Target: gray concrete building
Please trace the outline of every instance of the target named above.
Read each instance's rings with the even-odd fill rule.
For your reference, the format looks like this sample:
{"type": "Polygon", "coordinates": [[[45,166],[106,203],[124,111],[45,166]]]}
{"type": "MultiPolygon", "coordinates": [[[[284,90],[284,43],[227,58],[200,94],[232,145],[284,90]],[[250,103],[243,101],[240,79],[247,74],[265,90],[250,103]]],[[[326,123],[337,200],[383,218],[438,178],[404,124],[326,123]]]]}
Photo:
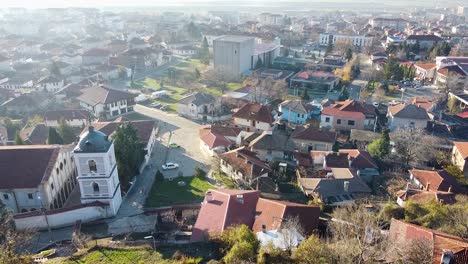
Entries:
{"type": "Polygon", "coordinates": [[[246,73],[247,71],[251,69],[252,61],[252,56],[255,50],[255,38],[251,37],[237,36],[224,36],[213,41],[214,67],[217,75],[227,81],[239,80],[242,74],[246,73]]]}

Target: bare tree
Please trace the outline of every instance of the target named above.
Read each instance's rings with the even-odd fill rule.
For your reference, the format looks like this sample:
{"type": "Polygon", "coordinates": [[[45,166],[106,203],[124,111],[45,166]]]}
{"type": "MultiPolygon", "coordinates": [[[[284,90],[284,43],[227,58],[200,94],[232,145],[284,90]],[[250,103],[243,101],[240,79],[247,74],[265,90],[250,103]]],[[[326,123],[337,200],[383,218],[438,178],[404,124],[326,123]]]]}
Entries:
{"type": "Polygon", "coordinates": [[[298,246],[298,238],[302,237],[303,238],[305,236],[304,229],[299,218],[300,217],[294,216],[295,217],[290,217],[282,221],[279,231],[278,229],[278,236],[282,238],[285,243],[286,250],[290,253],[291,253],[292,249],[298,246]]]}
{"type": "Polygon", "coordinates": [[[411,164],[416,165],[424,159],[426,159],[426,156],[429,151],[430,145],[422,143],[424,139],[425,135],[424,130],[418,129],[401,128],[392,133],[392,139],[395,144],[395,153],[396,157],[400,159],[403,164],[408,167],[411,164]]]}
{"type": "Polygon", "coordinates": [[[387,237],[381,232],[381,228],[376,216],[365,208],[364,205],[348,205],[336,209],[333,214],[333,220],[329,226],[331,232],[332,238],[330,246],[334,252],[337,263],[375,263],[387,258],[388,242],[387,237]]]}
{"type": "MultiPolygon", "coordinates": [[[[21,256],[17,254],[17,249],[25,246],[30,242],[32,237],[34,233],[29,230],[26,232],[19,232],[14,229],[14,225],[13,221],[12,212],[5,207],[0,203],[0,263],[19,264],[25,263],[29,263],[32,261],[26,256],[21,256]]],[[[25,250],[21,250],[26,254],[25,250]]]]}
{"type": "Polygon", "coordinates": [[[397,259],[401,261],[408,264],[429,264],[433,263],[433,247],[431,243],[427,240],[421,239],[411,239],[393,251],[393,253],[397,255],[397,259]]]}

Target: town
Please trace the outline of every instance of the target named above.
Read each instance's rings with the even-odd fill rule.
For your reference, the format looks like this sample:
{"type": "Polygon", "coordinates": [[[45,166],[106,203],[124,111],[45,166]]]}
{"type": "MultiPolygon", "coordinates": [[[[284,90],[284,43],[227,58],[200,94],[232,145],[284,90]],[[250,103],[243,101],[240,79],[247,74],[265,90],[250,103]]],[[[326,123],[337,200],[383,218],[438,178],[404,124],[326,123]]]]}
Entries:
{"type": "Polygon", "coordinates": [[[176,1],[164,3],[109,1],[49,1],[45,4],[9,1],[0,4],[0,263],[169,263],[178,264],[201,263],[278,263],[341,264],[362,263],[468,264],[468,3],[461,1],[317,1],[176,1]]]}

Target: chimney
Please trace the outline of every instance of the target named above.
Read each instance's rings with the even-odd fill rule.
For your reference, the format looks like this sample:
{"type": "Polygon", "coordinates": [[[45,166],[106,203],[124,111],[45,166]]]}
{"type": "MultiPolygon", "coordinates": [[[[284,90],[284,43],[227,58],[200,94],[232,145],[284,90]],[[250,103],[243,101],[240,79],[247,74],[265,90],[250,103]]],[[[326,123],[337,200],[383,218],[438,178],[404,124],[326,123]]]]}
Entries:
{"type": "Polygon", "coordinates": [[[448,189],[448,192],[451,193],[452,191],[452,185],[450,185],[448,189]]]}
{"type": "Polygon", "coordinates": [[[349,181],[344,181],[344,185],[343,188],[344,186],[344,191],[347,192],[349,191],[349,181]]]}
{"type": "Polygon", "coordinates": [[[207,191],[205,195],[206,201],[208,203],[212,201],[213,199],[212,193],[211,191],[207,191]]]}
{"type": "Polygon", "coordinates": [[[243,194],[242,196],[242,194],[238,194],[236,197],[238,203],[243,204],[244,204],[243,194]]]}
{"type": "Polygon", "coordinates": [[[262,232],[265,233],[266,233],[266,225],[263,224],[262,227],[262,232]]]}
{"type": "Polygon", "coordinates": [[[352,168],[352,164],[354,160],[354,157],[349,156],[348,159],[348,164],[349,168],[352,168]]]}
{"type": "Polygon", "coordinates": [[[426,187],[426,191],[429,191],[430,185],[430,183],[427,183],[426,187]]]}

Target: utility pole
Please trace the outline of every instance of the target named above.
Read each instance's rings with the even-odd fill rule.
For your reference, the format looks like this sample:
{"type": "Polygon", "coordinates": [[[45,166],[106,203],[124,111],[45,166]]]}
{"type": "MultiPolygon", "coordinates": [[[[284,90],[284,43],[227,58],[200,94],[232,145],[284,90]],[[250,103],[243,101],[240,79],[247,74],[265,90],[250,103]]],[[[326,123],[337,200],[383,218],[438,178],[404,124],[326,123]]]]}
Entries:
{"type": "Polygon", "coordinates": [[[38,191],[37,193],[37,197],[40,201],[41,205],[41,211],[43,214],[47,225],[49,237],[49,242],[51,243],[53,242],[53,238],[51,229],[46,212],[46,208],[45,210],[44,205],[40,195],[38,191]]]}

